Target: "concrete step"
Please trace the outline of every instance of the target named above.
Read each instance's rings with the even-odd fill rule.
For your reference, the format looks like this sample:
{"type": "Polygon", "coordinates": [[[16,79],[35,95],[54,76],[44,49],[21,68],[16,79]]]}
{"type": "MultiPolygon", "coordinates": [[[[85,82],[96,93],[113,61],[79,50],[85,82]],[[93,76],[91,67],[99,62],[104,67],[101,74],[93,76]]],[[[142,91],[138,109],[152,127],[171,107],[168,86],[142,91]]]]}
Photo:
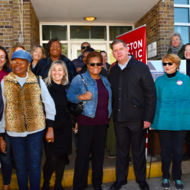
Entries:
{"type": "MultiPolygon", "coordinates": [[[[149,176],[149,170],[150,172],[150,178],[161,177],[162,175],[161,166],[161,162],[152,162],[151,167],[151,172],[150,169],[150,163],[147,163],[147,179],[149,176]]],[[[103,169],[103,183],[107,183],[114,182],[116,179],[115,172],[115,168],[113,167],[108,167],[103,169]]],[[[70,187],[74,184],[73,183],[74,170],[72,169],[68,170],[65,170],[63,179],[62,184],[65,187],[70,187]]],[[[190,174],[190,160],[186,161],[183,161],[182,166],[182,173],[185,174],[190,174]]],[[[16,174],[15,171],[12,175],[11,184],[10,188],[12,189],[10,190],[14,190],[18,189],[18,187],[16,174]]],[[[128,180],[134,180],[135,178],[133,167],[133,165],[130,165],[129,168],[128,180]]],[[[89,169],[88,180],[88,184],[91,184],[92,178],[92,169],[89,169]]],[[[55,176],[55,174],[53,174],[50,182],[50,186],[54,186],[55,176]]],[[[0,189],[3,189],[3,181],[1,173],[0,176],[0,189]]],[[[41,175],[41,187],[43,183],[43,172],[41,175]]]]}

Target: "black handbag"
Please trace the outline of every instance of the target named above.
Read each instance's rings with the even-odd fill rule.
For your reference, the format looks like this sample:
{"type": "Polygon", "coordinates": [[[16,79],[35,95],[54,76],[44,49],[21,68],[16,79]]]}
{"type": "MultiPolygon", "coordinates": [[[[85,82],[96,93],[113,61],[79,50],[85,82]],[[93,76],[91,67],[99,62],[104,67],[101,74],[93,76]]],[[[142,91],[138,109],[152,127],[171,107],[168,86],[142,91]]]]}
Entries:
{"type": "MultiPolygon", "coordinates": [[[[86,102],[87,101],[82,101],[84,102],[80,102],[76,104],[77,103],[73,103],[69,102],[68,105],[68,110],[71,114],[76,115],[81,115],[83,111],[84,106],[86,102]]],[[[87,86],[82,75],[80,74],[81,77],[86,90],[87,91],[88,91],[87,86]]]]}

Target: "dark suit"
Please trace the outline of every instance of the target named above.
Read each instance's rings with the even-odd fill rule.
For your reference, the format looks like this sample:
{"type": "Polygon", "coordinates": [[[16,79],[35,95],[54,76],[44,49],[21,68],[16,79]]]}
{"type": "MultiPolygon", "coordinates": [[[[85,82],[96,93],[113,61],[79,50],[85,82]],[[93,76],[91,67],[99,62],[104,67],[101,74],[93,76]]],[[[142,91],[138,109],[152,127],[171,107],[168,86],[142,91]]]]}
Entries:
{"type": "Polygon", "coordinates": [[[154,82],[148,67],[144,63],[137,61],[132,55],[126,67],[122,71],[118,64],[112,67],[110,71],[109,80],[111,84],[113,101],[113,116],[116,135],[117,141],[117,147],[116,170],[116,180],[121,181],[126,180],[128,174],[129,158],[129,152],[130,144],[131,142],[134,164],[134,169],[137,181],[144,181],[146,177],[146,166],[145,151],[146,129],[143,129],[144,125],[144,121],[152,122],[153,121],[156,105],[156,91],[154,82]]]}

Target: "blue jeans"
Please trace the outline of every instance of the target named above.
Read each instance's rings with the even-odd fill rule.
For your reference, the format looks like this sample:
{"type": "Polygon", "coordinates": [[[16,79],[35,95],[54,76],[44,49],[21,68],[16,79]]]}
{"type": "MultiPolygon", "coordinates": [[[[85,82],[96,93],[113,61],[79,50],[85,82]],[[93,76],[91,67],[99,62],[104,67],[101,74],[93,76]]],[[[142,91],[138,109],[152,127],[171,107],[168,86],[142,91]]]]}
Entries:
{"type": "Polygon", "coordinates": [[[163,179],[170,179],[170,175],[169,170],[171,162],[171,158],[173,162],[172,169],[172,176],[173,180],[181,180],[182,170],[181,172],[182,154],[182,150],[185,138],[187,131],[168,131],[160,130],[159,133],[160,140],[161,146],[161,155],[162,165],[163,179]]]}
{"type": "Polygon", "coordinates": [[[25,137],[13,137],[9,136],[13,151],[14,159],[15,159],[17,178],[18,182],[19,190],[27,190],[28,188],[28,178],[29,176],[30,186],[30,190],[39,190],[40,188],[40,182],[41,172],[40,165],[41,157],[42,143],[44,132],[44,130],[33,134],[31,134],[25,137]]]}
{"type": "Polygon", "coordinates": [[[6,143],[6,153],[4,153],[0,152],[1,170],[2,168],[3,183],[5,185],[9,185],[11,180],[12,168],[11,150],[11,147],[9,138],[7,134],[5,134],[4,139],[6,143]]]}

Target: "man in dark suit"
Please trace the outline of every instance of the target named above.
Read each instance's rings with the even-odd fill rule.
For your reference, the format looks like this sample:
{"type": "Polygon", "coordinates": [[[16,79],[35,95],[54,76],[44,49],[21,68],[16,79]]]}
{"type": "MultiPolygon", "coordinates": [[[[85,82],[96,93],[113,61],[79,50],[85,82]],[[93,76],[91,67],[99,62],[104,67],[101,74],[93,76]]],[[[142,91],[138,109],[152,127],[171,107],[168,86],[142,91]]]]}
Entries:
{"type": "Polygon", "coordinates": [[[113,101],[113,118],[117,141],[116,173],[116,180],[110,189],[113,190],[119,190],[123,185],[127,183],[127,179],[129,163],[129,149],[131,143],[133,156],[134,166],[134,170],[137,182],[141,190],[149,190],[149,187],[145,180],[146,178],[146,169],[145,146],[146,137],[147,129],[149,128],[154,117],[156,105],[156,91],[154,82],[148,67],[147,65],[141,62],[136,60],[133,56],[129,55],[129,51],[127,47],[125,42],[121,40],[115,40],[112,44],[113,55],[117,61],[117,62],[110,70],[109,80],[111,84],[113,101]]]}

